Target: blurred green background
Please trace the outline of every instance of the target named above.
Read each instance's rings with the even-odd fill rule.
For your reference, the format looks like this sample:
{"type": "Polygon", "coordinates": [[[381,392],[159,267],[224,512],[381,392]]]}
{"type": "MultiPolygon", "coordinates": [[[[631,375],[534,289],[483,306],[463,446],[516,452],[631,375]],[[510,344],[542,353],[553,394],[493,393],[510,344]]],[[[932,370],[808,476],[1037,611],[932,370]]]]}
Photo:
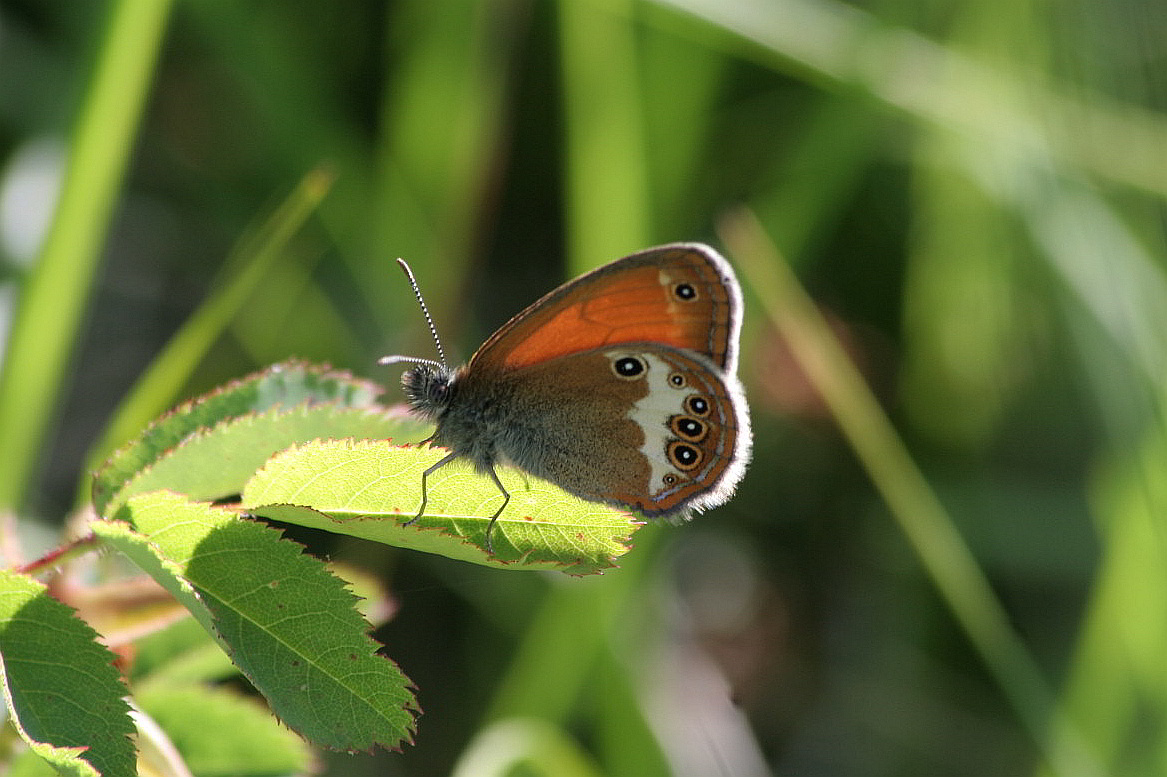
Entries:
{"type": "Polygon", "coordinates": [[[399,370],[375,366],[382,353],[433,354],[431,341],[393,258],[411,261],[448,349],[464,358],[499,324],[562,280],[636,249],[679,239],[720,243],[716,224],[729,209],[748,205],[783,251],[858,364],[995,591],[1032,665],[1018,688],[990,669],[996,647],[978,651],[758,305],[748,280],[742,369],[756,422],[755,460],[733,502],[683,527],[644,530],[620,569],[593,580],[493,571],[420,554],[308,537],[336,557],[354,558],[385,576],[401,610],[377,635],[418,687],[423,714],[416,744],[399,754],[327,756],[329,774],[489,775],[488,763],[517,751],[539,762],[513,774],[698,775],[1161,775],[1167,773],[1167,407],[1167,287],[1163,216],[1167,181],[1167,4],[1149,2],[726,0],[455,0],[0,2],[0,506],[27,525],[56,525],[73,509],[92,463],[176,401],[293,355],[382,379],[395,402],[399,370]]]}

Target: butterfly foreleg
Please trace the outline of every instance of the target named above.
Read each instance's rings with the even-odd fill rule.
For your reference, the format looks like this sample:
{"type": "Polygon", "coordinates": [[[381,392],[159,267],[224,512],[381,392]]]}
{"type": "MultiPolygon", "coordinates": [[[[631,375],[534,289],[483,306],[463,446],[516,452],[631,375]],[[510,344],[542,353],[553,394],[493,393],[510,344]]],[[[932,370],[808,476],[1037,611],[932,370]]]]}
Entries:
{"type": "Polygon", "coordinates": [[[490,519],[486,530],[485,539],[485,543],[488,553],[494,555],[491,536],[493,528],[497,520],[508,504],[511,498],[510,494],[501,482],[492,464],[488,469],[488,473],[493,481],[504,497],[503,503],[495,512],[490,519]]]}
{"type": "Polygon", "coordinates": [[[422,498],[417,514],[412,518],[404,523],[403,526],[408,526],[413,524],[421,518],[424,513],[426,505],[428,501],[428,488],[427,481],[429,476],[438,469],[454,460],[459,455],[455,452],[452,452],[428,468],[422,473],[421,482],[422,498]]]}

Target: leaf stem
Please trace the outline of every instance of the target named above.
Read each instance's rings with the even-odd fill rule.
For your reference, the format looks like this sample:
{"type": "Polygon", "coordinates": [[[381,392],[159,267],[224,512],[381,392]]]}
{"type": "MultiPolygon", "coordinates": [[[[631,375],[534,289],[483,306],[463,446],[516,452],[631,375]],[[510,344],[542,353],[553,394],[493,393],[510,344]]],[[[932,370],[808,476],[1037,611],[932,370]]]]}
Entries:
{"type": "Polygon", "coordinates": [[[39,558],[26,564],[17,567],[16,572],[27,575],[36,575],[50,568],[56,567],[97,547],[102,541],[90,531],[83,536],[51,550],[39,558]]]}

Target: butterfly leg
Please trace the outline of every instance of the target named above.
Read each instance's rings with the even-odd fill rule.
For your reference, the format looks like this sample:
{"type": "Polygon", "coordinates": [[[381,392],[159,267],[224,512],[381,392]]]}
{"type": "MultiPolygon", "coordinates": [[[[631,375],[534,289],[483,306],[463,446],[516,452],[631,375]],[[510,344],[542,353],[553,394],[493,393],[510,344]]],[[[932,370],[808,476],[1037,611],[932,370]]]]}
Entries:
{"type": "Polygon", "coordinates": [[[503,485],[492,465],[488,471],[490,476],[504,497],[504,500],[502,504],[491,517],[486,530],[485,541],[486,549],[490,555],[494,555],[492,544],[492,531],[497,520],[508,504],[511,498],[510,494],[503,485]]]}
{"type": "Polygon", "coordinates": [[[421,518],[424,513],[428,498],[427,478],[438,469],[454,460],[459,454],[452,452],[425,470],[422,474],[422,498],[420,506],[417,513],[414,517],[402,524],[402,526],[408,526],[413,524],[421,518]]]}

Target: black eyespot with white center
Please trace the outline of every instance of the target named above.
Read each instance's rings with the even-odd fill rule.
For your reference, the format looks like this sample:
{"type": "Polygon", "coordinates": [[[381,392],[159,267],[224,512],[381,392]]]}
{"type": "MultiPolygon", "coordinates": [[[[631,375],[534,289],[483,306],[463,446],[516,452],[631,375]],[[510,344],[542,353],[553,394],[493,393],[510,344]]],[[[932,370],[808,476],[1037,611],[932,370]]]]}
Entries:
{"type": "Polygon", "coordinates": [[[612,362],[612,368],[614,373],[619,377],[626,380],[633,380],[638,378],[648,371],[648,365],[643,359],[632,356],[621,356],[616,358],[612,362]]]}
{"type": "Polygon", "coordinates": [[[674,372],[669,375],[668,380],[670,386],[674,388],[682,388],[687,385],[687,381],[684,375],[680,373],[674,372]]]}
{"type": "Polygon", "coordinates": [[[667,454],[671,463],[681,471],[689,471],[699,466],[703,457],[701,450],[695,446],[683,441],[676,440],[668,444],[667,454]]]}
{"type": "Polygon", "coordinates": [[[708,430],[708,425],[699,419],[688,416],[674,416],[670,419],[669,426],[671,431],[679,437],[690,442],[698,442],[706,437],[708,430]]]}
{"type": "Polygon", "coordinates": [[[684,402],[684,407],[690,414],[700,417],[705,417],[709,415],[710,409],[710,404],[707,398],[701,395],[695,394],[686,398],[684,402]]]}
{"type": "Polygon", "coordinates": [[[698,296],[696,288],[691,284],[687,282],[679,282],[673,286],[672,291],[674,298],[679,301],[688,302],[696,300],[698,296]]]}
{"type": "Polygon", "coordinates": [[[664,485],[669,486],[676,485],[679,481],[678,476],[672,473],[668,473],[663,476],[662,480],[664,485]]]}

